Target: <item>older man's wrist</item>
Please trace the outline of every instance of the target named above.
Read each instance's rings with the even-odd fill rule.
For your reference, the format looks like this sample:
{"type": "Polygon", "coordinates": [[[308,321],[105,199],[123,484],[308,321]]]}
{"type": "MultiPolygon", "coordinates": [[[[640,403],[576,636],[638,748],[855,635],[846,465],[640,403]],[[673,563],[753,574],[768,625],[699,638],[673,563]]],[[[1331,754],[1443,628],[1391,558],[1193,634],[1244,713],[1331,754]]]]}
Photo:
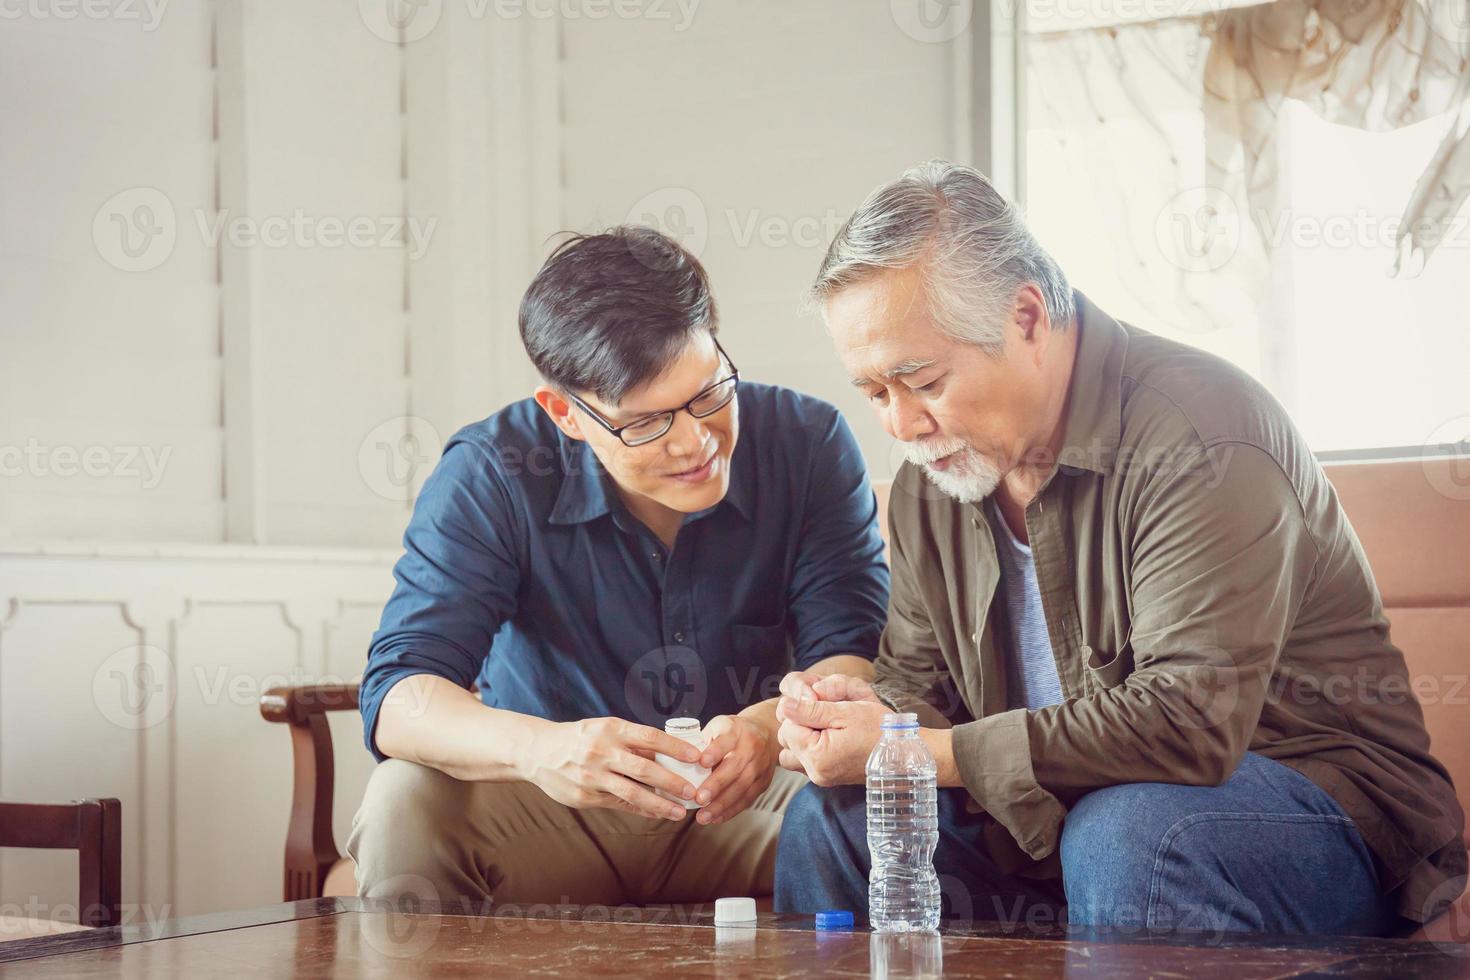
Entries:
{"type": "Polygon", "coordinates": [[[938,786],[945,787],[958,787],[963,785],[953,751],[952,730],[944,729],[922,728],[919,735],[935,758],[937,771],[936,780],[938,786]]]}

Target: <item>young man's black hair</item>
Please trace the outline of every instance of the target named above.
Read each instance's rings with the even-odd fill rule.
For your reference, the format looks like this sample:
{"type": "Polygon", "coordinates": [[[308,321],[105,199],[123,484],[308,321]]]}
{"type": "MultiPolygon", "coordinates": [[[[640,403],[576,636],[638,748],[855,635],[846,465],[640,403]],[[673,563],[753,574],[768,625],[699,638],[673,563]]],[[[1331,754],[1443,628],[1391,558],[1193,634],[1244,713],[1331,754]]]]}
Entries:
{"type": "Polygon", "coordinates": [[[519,317],[520,333],[531,360],[548,384],[575,393],[591,393],[605,403],[617,405],[628,392],[656,378],[700,330],[717,331],[716,307],[705,270],[696,257],[657,230],[638,226],[620,226],[598,235],[575,235],[560,245],[545,262],[523,297],[519,317]]]}

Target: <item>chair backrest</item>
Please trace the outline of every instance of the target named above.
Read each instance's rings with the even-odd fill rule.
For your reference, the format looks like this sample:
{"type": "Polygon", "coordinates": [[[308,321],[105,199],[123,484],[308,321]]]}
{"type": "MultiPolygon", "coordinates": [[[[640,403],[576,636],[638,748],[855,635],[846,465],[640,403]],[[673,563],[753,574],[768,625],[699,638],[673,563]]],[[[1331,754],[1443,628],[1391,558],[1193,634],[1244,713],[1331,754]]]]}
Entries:
{"type": "MultiPolygon", "coordinates": [[[[1442,457],[1424,460],[1335,464],[1324,467],[1370,561],[1391,625],[1391,638],[1404,653],[1413,689],[1421,701],[1434,754],[1451,773],[1463,808],[1470,814],[1470,458],[1442,457]]],[[[875,483],[882,536],[888,541],[886,512],[892,483],[875,483]]]]}
{"type": "Polygon", "coordinates": [[[121,916],[121,805],[118,799],[89,799],[63,804],[0,803],[0,847],[71,849],[79,851],[78,922],[83,926],[105,927],[119,924],[121,916]]]}

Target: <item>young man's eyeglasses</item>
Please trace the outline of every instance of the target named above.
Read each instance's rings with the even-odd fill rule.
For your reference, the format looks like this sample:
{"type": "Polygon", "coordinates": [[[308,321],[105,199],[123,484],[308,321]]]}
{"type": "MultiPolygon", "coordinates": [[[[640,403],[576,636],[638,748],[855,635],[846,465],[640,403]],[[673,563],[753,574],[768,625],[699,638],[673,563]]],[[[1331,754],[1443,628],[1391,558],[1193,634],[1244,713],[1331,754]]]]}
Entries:
{"type": "Polygon", "coordinates": [[[662,437],[672,428],[676,414],[682,410],[697,418],[705,418],[719,411],[729,404],[736,392],[740,371],[712,335],[717,350],[732,374],[702,390],[681,407],[642,417],[622,426],[615,426],[575,395],[568,393],[567,397],[611,434],[616,435],[626,446],[633,447],[645,445],[662,437]]]}

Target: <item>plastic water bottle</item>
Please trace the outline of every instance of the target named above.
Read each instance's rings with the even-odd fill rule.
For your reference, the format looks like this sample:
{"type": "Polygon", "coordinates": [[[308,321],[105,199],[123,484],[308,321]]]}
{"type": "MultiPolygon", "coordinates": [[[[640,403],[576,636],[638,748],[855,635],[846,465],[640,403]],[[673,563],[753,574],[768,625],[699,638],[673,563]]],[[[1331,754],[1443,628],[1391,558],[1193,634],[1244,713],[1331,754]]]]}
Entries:
{"type": "Polygon", "coordinates": [[[888,713],[882,723],[882,737],[867,761],[866,775],[867,836],[871,859],[869,882],[869,918],[876,932],[905,932],[936,930],[940,911],[940,889],[932,862],[938,840],[936,762],[920,737],[916,714],[888,713]]]}

